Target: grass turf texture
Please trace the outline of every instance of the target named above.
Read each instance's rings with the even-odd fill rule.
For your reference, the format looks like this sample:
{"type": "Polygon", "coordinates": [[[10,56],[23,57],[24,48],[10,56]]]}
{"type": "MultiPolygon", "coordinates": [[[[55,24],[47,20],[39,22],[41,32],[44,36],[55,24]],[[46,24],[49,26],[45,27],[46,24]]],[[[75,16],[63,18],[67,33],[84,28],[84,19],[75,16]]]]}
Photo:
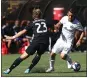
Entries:
{"type": "Polygon", "coordinates": [[[49,54],[47,53],[43,54],[40,61],[39,62],[32,70],[29,74],[24,74],[25,69],[30,65],[31,61],[35,55],[31,56],[25,60],[17,67],[9,74],[3,74],[3,71],[7,69],[8,67],[9,69],[9,67],[13,62],[16,58],[20,56],[20,54],[14,54],[2,55],[1,61],[2,60],[1,66],[2,70],[1,68],[2,74],[1,72],[2,77],[83,77],[87,76],[86,73],[87,75],[86,71],[87,73],[86,60],[86,53],[74,52],[75,53],[70,53],[71,58],[75,61],[76,61],[80,62],[81,66],[81,68],[79,72],[75,72],[72,70],[67,68],[67,65],[65,61],[60,59],[59,54],[57,54],[55,64],[55,71],[54,71],[50,73],[45,73],[45,71],[49,66],[49,54]]]}

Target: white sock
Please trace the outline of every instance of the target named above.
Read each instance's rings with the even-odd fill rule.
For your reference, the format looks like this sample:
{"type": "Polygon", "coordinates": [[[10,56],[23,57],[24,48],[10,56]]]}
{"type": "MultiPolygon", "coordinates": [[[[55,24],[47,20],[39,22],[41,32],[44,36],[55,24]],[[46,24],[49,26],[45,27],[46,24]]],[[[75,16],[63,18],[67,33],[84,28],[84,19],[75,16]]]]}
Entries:
{"type": "Polygon", "coordinates": [[[56,56],[50,56],[50,63],[49,61],[50,65],[51,66],[49,67],[54,69],[55,57],[56,56]]]}
{"type": "Polygon", "coordinates": [[[50,60],[50,68],[53,68],[54,70],[54,65],[55,61],[54,60],[50,60]]]}
{"type": "Polygon", "coordinates": [[[70,68],[73,66],[67,61],[67,67],[70,68]]]}
{"type": "Polygon", "coordinates": [[[69,56],[68,54],[66,59],[68,68],[71,68],[72,64],[72,60],[69,56]]]}

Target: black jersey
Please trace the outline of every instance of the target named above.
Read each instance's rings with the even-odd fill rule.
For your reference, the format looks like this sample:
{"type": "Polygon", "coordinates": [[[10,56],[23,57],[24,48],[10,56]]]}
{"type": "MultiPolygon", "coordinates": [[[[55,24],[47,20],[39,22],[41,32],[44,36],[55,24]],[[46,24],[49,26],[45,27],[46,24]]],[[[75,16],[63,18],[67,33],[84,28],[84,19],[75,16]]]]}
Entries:
{"type": "Polygon", "coordinates": [[[46,43],[47,42],[49,38],[48,32],[47,28],[48,30],[46,20],[42,19],[38,19],[33,21],[32,21],[29,26],[28,26],[25,28],[27,31],[32,28],[33,32],[33,41],[41,43],[46,43]]]}

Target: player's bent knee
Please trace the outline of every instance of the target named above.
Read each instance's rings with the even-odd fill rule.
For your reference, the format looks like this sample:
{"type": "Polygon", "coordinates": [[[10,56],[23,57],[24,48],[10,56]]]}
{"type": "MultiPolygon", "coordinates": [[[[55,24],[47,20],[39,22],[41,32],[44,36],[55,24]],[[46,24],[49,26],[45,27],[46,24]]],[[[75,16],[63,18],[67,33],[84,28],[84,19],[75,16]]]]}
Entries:
{"type": "Polygon", "coordinates": [[[56,54],[54,53],[52,53],[51,56],[51,60],[55,60],[55,58],[56,54]]]}
{"type": "Polygon", "coordinates": [[[19,57],[24,60],[25,59],[29,57],[29,55],[25,52],[19,57]]]}
{"type": "Polygon", "coordinates": [[[37,54],[38,57],[41,57],[42,54],[37,54]]]}
{"type": "Polygon", "coordinates": [[[63,53],[60,55],[61,59],[66,60],[67,56],[67,54],[63,54],[63,53]]]}
{"type": "Polygon", "coordinates": [[[52,52],[51,52],[50,56],[55,56],[56,54],[52,52]]]}

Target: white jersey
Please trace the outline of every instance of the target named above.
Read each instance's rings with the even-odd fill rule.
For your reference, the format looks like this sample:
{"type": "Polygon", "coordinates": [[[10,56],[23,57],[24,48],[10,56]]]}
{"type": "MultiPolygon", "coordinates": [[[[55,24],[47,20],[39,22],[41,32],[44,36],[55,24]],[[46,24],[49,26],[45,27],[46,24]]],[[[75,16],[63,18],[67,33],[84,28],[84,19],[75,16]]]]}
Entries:
{"type": "Polygon", "coordinates": [[[60,21],[63,25],[62,30],[60,37],[56,42],[52,49],[52,52],[57,53],[57,52],[60,53],[61,52],[66,54],[69,53],[72,47],[73,42],[72,42],[74,38],[75,32],[77,30],[83,31],[83,28],[80,22],[76,19],[72,22],[68,21],[68,16],[64,16],[60,21]]]}
{"type": "Polygon", "coordinates": [[[80,22],[76,19],[72,22],[71,23],[68,19],[68,16],[65,16],[59,21],[63,24],[62,31],[60,38],[61,38],[65,41],[71,43],[72,43],[73,39],[74,39],[75,31],[78,30],[83,31],[83,28],[80,22]]]}

